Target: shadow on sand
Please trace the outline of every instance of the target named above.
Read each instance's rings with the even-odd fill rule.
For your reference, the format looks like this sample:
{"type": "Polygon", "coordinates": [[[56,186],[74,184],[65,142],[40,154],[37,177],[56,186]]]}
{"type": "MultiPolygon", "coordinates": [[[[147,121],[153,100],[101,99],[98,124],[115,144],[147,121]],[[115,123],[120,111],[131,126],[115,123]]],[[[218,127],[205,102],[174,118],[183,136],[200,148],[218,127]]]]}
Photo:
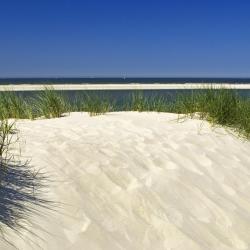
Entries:
{"type": "Polygon", "coordinates": [[[23,238],[22,236],[23,232],[28,231],[38,237],[28,225],[33,224],[32,216],[40,216],[42,211],[52,210],[53,203],[43,198],[49,183],[47,176],[43,173],[34,169],[28,162],[22,163],[20,161],[8,160],[0,160],[0,231],[2,240],[16,248],[17,248],[6,231],[14,233],[23,238]]]}

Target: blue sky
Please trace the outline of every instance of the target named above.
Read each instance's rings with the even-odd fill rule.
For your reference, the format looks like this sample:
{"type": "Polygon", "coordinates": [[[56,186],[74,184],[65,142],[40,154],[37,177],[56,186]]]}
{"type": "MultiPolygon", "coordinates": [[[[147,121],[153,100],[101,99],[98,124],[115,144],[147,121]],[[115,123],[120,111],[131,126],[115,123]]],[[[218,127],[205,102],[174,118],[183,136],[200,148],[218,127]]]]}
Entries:
{"type": "Polygon", "coordinates": [[[0,77],[15,77],[28,76],[32,77],[61,76],[175,76],[183,77],[192,76],[250,77],[250,0],[159,0],[120,0],[112,1],[84,0],[80,1],[72,0],[31,0],[1,0],[0,5],[0,77]]]}

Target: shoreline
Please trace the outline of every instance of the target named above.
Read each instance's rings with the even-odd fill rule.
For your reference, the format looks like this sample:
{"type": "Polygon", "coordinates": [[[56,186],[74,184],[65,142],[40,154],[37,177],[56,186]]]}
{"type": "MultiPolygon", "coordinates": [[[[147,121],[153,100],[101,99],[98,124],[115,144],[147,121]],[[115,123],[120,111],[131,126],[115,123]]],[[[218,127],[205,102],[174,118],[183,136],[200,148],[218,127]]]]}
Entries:
{"type": "Polygon", "coordinates": [[[218,88],[237,89],[241,89],[250,90],[250,84],[230,84],[226,83],[220,84],[221,83],[205,84],[199,83],[177,84],[140,84],[135,83],[131,84],[39,84],[35,85],[29,84],[18,84],[0,85],[0,91],[38,91],[42,90],[47,87],[49,88],[51,87],[56,90],[186,90],[199,89],[218,88]]]}

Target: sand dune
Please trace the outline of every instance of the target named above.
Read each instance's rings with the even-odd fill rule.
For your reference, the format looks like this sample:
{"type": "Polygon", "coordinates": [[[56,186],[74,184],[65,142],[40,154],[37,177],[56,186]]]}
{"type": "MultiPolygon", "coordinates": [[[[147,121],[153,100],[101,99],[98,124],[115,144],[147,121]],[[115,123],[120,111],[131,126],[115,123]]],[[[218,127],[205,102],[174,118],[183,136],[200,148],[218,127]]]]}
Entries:
{"type": "MultiPolygon", "coordinates": [[[[212,129],[207,122],[189,119],[178,123],[176,114],[139,113],[135,112],[109,113],[102,116],[90,117],[85,113],[72,113],[70,116],[58,119],[29,121],[18,121],[18,127],[21,132],[21,139],[26,142],[22,146],[22,154],[32,158],[31,164],[48,172],[53,181],[47,194],[50,199],[60,203],[54,212],[40,210],[41,216],[34,216],[32,224],[27,226],[38,236],[33,236],[30,232],[23,232],[24,241],[19,236],[9,233],[11,239],[19,249],[25,250],[32,249],[61,249],[112,250],[129,249],[133,250],[148,249],[186,250],[207,249],[225,250],[250,249],[250,142],[246,142],[235,137],[221,128],[212,129]]],[[[15,249],[1,241],[0,249],[15,249]]]]}

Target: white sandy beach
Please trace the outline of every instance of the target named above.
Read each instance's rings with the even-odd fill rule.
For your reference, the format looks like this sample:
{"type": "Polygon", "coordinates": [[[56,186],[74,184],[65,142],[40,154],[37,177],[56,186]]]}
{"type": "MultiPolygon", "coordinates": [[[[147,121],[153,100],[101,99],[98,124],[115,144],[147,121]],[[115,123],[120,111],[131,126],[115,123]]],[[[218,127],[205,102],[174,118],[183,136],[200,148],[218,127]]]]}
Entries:
{"type": "Polygon", "coordinates": [[[186,84],[180,83],[163,84],[158,83],[146,84],[140,83],[118,84],[119,83],[113,84],[85,84],[87,83],[79,84],[74,84],[67,83],[63,84],[48,84],[50,85],[42,84],[12,84],[0,85],[0,91],[37,91],[44,90],[45,87],[52,88],[56,90],[176,90],[181,89],[185,90],[200,89],[218,88],[235,89],[246,89],[244,90],[250,89],[250,83],[239,84],[221,83],[184,83],[186,84]]]}
{"type": "MultiPolygon", "coordinates": [[[[237,138],[221,128],[212,129],[207,122],[189,119],[178,123],[176,114],[123,112],[91,117],[85,113],[73,113],[69,116],[57,119],[29,121],[18,121],[22,143],[22,156],[32,157],[31,164],[49,174],[53,180],[47,195],[51,200],[61,203],[54,212],[41,210],[42,216],[36,216],[32,219],[33,225],[29,226],[32,232],[23,232],[25,240],[16,235],[9,233],[9,237],[20,250],[34,249],[57,250],[156,250],[160,249],[173,250],[225,250],[250,249],[250,143],[237,138]],[[40,238],[31,234],[36,233],[40,238]]],[[[0,249],[10,250],[15,248],[0,241],[0,249]]]]}

